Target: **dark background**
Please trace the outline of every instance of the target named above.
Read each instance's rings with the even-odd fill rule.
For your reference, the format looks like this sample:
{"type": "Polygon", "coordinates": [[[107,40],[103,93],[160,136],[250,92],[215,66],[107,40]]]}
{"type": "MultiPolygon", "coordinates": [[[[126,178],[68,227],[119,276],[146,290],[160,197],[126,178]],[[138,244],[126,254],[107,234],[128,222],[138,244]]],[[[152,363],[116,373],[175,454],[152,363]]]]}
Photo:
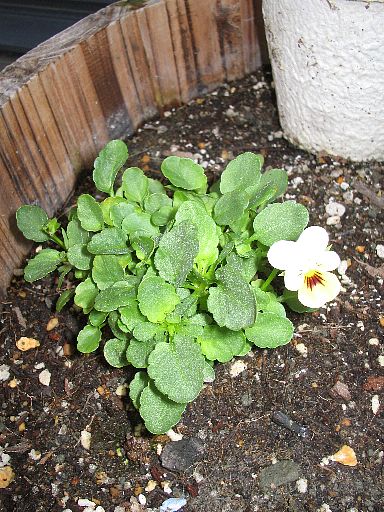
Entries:
{"type": "Polygon", "coordinates": [[[45,40],[75,23],[84,17],[114,2],[114,0],[22,0],[0,0],[0,69],[45,40]]]}

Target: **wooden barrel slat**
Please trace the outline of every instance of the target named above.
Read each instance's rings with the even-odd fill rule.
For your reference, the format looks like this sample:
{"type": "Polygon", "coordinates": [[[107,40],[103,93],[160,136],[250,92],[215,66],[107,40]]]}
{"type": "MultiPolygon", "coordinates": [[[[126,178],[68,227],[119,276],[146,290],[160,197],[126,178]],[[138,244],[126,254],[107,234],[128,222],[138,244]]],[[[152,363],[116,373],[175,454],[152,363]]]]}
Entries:
{"type": "Polygon", "coordinates": [[[19,267],[29,245],[15,229],[15,211],[23,202],[39,204],[51,214],[63,204],[73,189],[78,171],[91,166],[99,150],[109,139],[129,136],[144,122],[165,109],[182,104],[212,89],[224,81],[240,78],[262,64],[262,49],[260,45],[260,0],[150,0],[138,9],[124,3],[114,4],[88,17],[37,47],[0,73],[0,175],[2,186],[0,193],[0,293],[5,289],[15,267],[19,267]]]}

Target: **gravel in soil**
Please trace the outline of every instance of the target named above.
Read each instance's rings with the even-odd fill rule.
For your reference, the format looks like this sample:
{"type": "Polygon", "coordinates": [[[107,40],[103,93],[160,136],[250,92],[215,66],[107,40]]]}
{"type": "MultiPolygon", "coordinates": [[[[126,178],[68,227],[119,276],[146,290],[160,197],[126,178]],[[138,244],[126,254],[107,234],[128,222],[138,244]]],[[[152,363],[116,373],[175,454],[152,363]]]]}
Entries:
{"type": "MultiPolygon", "coordinates": [[[[223,86],[216,91],[143,126],[129,142],[131,165],[138,165],[153,176],[159,176],[159,167],[163,158],[171,153],[193,157],[209,171],[211,178],[217,178],[231,157],[248,150],[264,154],[266,167],[284,167],[291,177],[285,199],[295,199],[309,207],[311,223],[327,227],[334,248],[343,259],[339,271],[344,290],[334,303],[316,313],[303,315],[290,314],[297,331],[291,344],[273,351],[255,350],[234,362],[218,365],[216,382],[206,386],[197,400],[189,406],[176,432],[182,435],[185,449],[180,455],[181,470],[177,470],[177,449],[172,449],[174,470],[162,468],[159,456],[164,445],[171,442],[168,436],[149,436],[126,397],[126,384],[132,376],[130,369],[111,369],[99,353],[86,356],[75,353],[75,340],[84,320],[72,307],[56,315],[54,305],[58,295],[54,276],[31,286],[16,276],[1,307],[0,416],[0,458],[1,512],[85,511],[112,512],[156,510],[167,498],[186,498],[185,512],[320,511],[376,512],[383,510],[383,335],[384,318],[382,298],[384,272],[383,195],[382,163],[356,164],[322,155],[313,156],[289,145],[282,137],[269,75],[259,72],[246,79],[223,86]],[[39,341],[23,352],[26,341],[15,345],[22,336],[39,341]],[[185,454],[191,457],[192,467],[185,469],[185,454]],[[330,457],[342,448],[341,457],[330,457]],[[198,439],[198,457],[193,456],[198,439]]],[[[77,191],[93,191],[88,175],[82,177],[77,191]]],[[[184,502],[173,502],[175,508],[184,502]]]]}

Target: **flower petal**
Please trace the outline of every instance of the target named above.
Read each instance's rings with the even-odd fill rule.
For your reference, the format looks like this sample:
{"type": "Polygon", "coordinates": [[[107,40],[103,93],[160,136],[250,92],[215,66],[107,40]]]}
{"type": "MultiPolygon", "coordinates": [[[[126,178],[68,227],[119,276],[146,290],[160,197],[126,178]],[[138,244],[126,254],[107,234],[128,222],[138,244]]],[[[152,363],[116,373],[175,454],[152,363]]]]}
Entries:
{"type": "Polygon", "coordinates": [[[320,251],[325,250],[328,245],[329,241],[329,237],[327,231],[323,228],[319,226],[310,226],[304,230],[297,241],[298,244],[303,247],[304,246],[310,249],[311,253],[320,251]]]}
{"type": "Polygon", "coordinates": [[[285,271],[284,276],[284,283],[286,288],[291,291],[296,291],[300,289],[304,284],[304,276],[300,271],[296,269],[290,268],[285,271]]]}
{"type": "Polygon", "coordinates": [[[316,309],[322,307],[325,303],[333,300],[338,294],[340,292],[341,286],[339,281],[335,274],[328,272],[321,272],[322,282],[319,282],[310,289],[304,281],[304,285],[298,289],[298,300],[305,306],[316,309]]]}
{"type": "Polygon", "coordinates": [[[296,264],[297,258],[297,246],[296,242],[280,240],[282,241],[275,242],[270,248],[267,254],[268,262],[274,267],[281,270],[284,270],[296,264]]]}
{"type": "Polygon", "coordinates": [[[318,268],[323,271],[328,271],[335,270],[339,266],[341,261],[339,256],[336,252],[332,251],[324,251],[319,254],[317,260],[317,268],[318,268]]]}

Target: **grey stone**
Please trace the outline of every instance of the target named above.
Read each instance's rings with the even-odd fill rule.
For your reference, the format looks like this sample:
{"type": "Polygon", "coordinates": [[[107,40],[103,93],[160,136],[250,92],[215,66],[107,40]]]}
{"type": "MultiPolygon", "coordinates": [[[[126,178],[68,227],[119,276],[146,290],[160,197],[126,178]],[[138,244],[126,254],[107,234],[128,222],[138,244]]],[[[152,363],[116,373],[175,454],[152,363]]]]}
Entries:
{"type": "Polygon", "coordinates": [[[184,438],[183,440],[168,443],[163,450],[160,457],[162,465],[165,468],[174,471],[183,471],[187,469],[203,457],[204,449],[204,444],[197,438],[184,438]]]}
{"type": "Polygon", "coordinates": [[[263,491],[267,491],[288,483],[293,482],[299,479],[300,475],[300,466],[293,461],[289,460],[282,460],[268,467],[264,468],[260,471],[260,485],[263,491]]]}

